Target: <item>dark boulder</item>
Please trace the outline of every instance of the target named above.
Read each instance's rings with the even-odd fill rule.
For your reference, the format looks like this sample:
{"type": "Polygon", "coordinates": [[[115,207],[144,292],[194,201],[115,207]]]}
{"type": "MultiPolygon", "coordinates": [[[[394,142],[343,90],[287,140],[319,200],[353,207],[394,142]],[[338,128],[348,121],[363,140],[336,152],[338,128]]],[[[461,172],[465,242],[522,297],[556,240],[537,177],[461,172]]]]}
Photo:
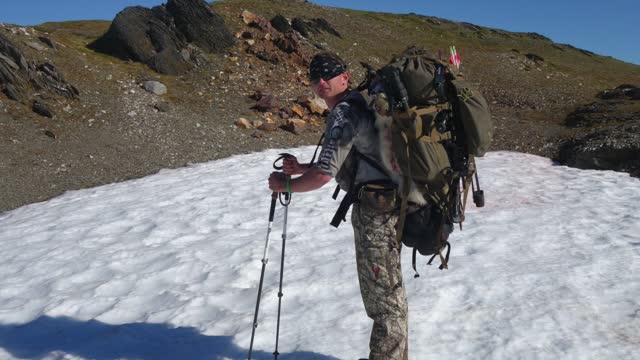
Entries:
{"type": "Polygon", "coordinates": [[[301,35],[308,38],[312,34],[319,34],[323,32],[326,32],[338,37],[341,37],[340,33],[331,26],[328,21],[322,18],[316,18],[309,20],[304,19],[300,18],[294,18],[291,24],[294,30],[298,31],[301,35]]]}
{"type": "Polygon", "coordinates": [[[532,53],[528,53],[524,56],[528,59],[535,62],[544,62],[544,58],[543,58],[540,56],[532,53]]]}
{"type": "Polygon", "coordinates": [[[257,102],[253,107],[253,109],[264,112],[265,111],[272,111],[279,108],[280,107],[280,103],[278,99],[273,95],[267,94],[269,95],[266,95],[261,98],[257,102]]]}
{"type": "Polygon", "coordinates": [[[288,38],[282,37],[283,38],[278,38],[273,41],[276,46],[277,47],[288,54],[291,54],[297,51],[299,47],[299,44],[295,42],[288,38]]]}
{"type": "MultiPolygon", "coordinates": [[[[303,36],[308,38],[314,31],[303,18],[294,18],[292,21],[292,28],[297,31],[303,36]]],[[[315,33],[319,33],[320,32],[315,32],[315,33]]]]}
{"type": "Polygon", "coordinates": [[[106,34],[88,46],[97,51],[115,56],[121,59],[145,63],[157,72],[168,74],[183,74],[194,66],[184,59],[180,51],[186,47],[186,43],[180,39],[172,29],[156,14],[159,12],[140,6],[126,8],[117,15],[106,34]]]}
{"type": "Polygon", "coordinates": [[[192,56],[196,46],[212,52],[220,52],[233,44],[234,40],[220,16],[214,13],[203,0],[171,0],[165,5],[157,6],[152,9],[139,6],[126,8],[117,15],[107,32],[101,38],[90,44],[89,48],[126,60],[130,60],[144,63],[159,73],[172,74],[184,74],[205,59],[201,56],[192,56]]]}
{"type": "Polygon", "coordinates": [[[282,33],[288,33],[292,31],[293,29],[291,25],[287,19],[284,16],[280,15],[276,15],[275,17],[270,20],[270,22],[273,28],[282,33]]]}
{"type": "Polygon", "coordinates": [[[8,98],[15,101],[22,102],[23,102],[25,97],[24,92],[21,91],[12,84],[6,84],[3,90],[3,91],[8,98]]]}
{"type": "Polygon", "coordinates": [[[45,44],[50,48],[56,50],[57,48],[57,47],[54,41],[49,38],[42,36],[41,36],[37,38],[45,44]]]}
{"type": "Polygon", "coordinates": [[[563,144],[560,148],[559,155],[559,162],[566,165],[583,169],[611,170],[628,172],[633,176],[640,177],[640,123],[634,123],[595,129],[584,135],[580,135],[563,144]]]}
{"type": "Polygon", "coordinates": [[[311,20],[311,23],[313,27],[320,30],[328,33],[337,37],[341,38],[341,34],[326,20],[322,18],[316,18],[311,20]]]}
{"type": "Polygon", "coordinates": [[[42,101],[38,100],[34,100],[33,104],[32,105],[32,110],[36,113],[44,117],[51,118],[55,115],[53,113],[47,104],[42,101]]]}
{"type": "Polygon", "coordinates": [[[249,48],[249,53],[251,53],[255,54],[256,58],[260,59],[260,60],[274,64],[278,64],[280,63],[280,59],[274,54],[266,51],[256,50],[252,49],[254,48],[249,48]]]}
{"type": "Polygon", "coordinates": [[[37,83],[49,89],[49,90],[67,98],[76,99],[79,97],[79,92],[77,88],[66,81],[61,73],[56,68],[54,65],[48,62],[45,62],[35,67],[35,71],[37,78],[37,83]]]}
{"type": "Polygon", "coordinates": [[[591,103],[579,107],[566,118],[565,124],[574,129],[572,138],[564,141],[560,146],[557,160],[563,164],[585,169],[604,169],[629,172],[634,176],[640,177],[640,113],[637,106],[631,96],[637,87],[625,84],[613,89],[605,90],[598,94],[599,99],[591,103]]]}
{"type": "Polygon", "coordinates": [[[269,93],[264,90],[260,89],[258,89],[254,91],[255,92],[248,97],[251,99],[256,100],[256,101],[269,94],[269,93]]]}
{"type": "Polygon", "coordinates": [[[630,84],[624,84],[619,86],[614,89],[608,89],[603,91],[598,94],[598,98],[605,100],[616,99],[627,99],[638,100],[640,97],[640,88],[630,84]]]}
{"type": "Polygon", "coordinates": [[[7,38],[0,33],[0,53],[9,59],[13,61],[14,65],[11,66],[16,67],[22,70],[26,70],[28,68],[28,64],[24,56],[16,46],[7,38]]]}
{"type": "Polygon", "coordinates": [[[25,58],[18,48],[13,45],[7,38],[0,34],[0,90],[6,94],[10,99],[22,102],[26,102],[29,83],[29,66],[25,58]]]}
{"type": "Polygon", "coordinates": [[[226,27],[223,18],[212,10],[210,6],[203,0],[169,0],[166,5],[167,11],[173,16],[173,20],[179,34],[184,40],[197,46],[206,51],[215,53],[223,51],[234,44],[235,40],[232,34],[226,27]]]}
{"type": "Polygon", "coordinates": [[[602,101],[598,101],[586,105],[580,106],[570,113],[565,120],[565,125],[572,128],[588,127],[594,125],[608,122],[616,118],[612,116],[616,108],[616,104],[602,101]]]}
{"type": "Polygon", "coordinates": [[[255,34],[251,32],[247,31],[244,32],[240,34],[241,38],[245,40],[253,39],[255,38],[255,34]]]}

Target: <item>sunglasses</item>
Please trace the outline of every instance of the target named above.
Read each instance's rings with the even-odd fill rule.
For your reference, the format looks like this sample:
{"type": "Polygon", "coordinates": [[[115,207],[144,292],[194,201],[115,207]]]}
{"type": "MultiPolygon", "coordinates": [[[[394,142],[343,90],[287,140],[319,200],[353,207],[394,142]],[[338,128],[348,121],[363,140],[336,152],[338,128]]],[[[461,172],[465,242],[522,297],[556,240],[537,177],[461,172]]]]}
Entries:
{"type": "Polygon", "coordinates": [[[312,85],[318,85],[320,82],[320,80],[324,80],[325,82],[329,81],[334,78],[335,78],[344,74],[344,72],[342,73],[337,75],[331,76],[322,76],[318,78],[314,78],[310,79],[311,86],[312,85]]]}

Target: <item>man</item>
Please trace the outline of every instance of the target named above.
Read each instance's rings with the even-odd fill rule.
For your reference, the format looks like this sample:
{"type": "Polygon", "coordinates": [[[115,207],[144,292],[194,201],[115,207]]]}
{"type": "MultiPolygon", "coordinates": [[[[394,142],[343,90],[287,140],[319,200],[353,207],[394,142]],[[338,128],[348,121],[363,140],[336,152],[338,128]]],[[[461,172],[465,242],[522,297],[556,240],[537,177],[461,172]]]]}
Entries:
{"type": "Polygon", "coordinates": [[[325,101],[331,110],[326,123],[325,138],[317,165],[300,164],[295,157],[284,159],[283,173],[273,172],[269,178],[269,188],[276,192],[304,192],[318,189],[335,177],[343,190],[356,191],[357,198],[352,211],[351,221],[354,229],[357,267],[362,297],[367,314],[374,322],[371,334],[369,360],[408,360],[407,304],[400,263],[401,246],[396,239],[396,225],[398,218],[395,187],[379,164],[381,160],[378,137],[373,116],[364,99],[358,92],[349,89],[350,75],[347,71],[346,63],[335,54],[326,52],[315,55],[310,64],[310,78],[312,91],[325,101]],[[294,180],[284,176],[303,174],[294,180]]]}

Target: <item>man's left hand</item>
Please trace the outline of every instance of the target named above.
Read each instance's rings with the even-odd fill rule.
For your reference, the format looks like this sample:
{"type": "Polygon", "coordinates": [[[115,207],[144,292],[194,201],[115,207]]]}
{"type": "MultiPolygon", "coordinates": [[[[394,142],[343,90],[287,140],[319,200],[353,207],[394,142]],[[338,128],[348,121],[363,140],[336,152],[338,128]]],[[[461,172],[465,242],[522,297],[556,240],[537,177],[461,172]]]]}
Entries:
{"type": "Polygon", "coordinates": [[[269,189],[275,192],[281,193],[286,192],[286,177],[284,173],[280,172],[272,172],[268,180],[269,185],[269,189]]]}

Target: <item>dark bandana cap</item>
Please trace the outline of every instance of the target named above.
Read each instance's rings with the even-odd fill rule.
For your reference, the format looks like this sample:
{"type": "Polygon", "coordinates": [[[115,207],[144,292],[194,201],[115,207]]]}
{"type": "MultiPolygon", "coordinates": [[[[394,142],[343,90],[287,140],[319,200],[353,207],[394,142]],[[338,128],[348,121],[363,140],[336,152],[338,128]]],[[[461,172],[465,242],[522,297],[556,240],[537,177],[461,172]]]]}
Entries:
{"type": "Polygon", "coordinates": [[[347,65],[335,58],[330,55],[319,54],[321,55],[315,55],[310,64],[309,77],[311,81],[316,81],[322,79],[326,81],[331,79],[347,71],[347,65]]]}

